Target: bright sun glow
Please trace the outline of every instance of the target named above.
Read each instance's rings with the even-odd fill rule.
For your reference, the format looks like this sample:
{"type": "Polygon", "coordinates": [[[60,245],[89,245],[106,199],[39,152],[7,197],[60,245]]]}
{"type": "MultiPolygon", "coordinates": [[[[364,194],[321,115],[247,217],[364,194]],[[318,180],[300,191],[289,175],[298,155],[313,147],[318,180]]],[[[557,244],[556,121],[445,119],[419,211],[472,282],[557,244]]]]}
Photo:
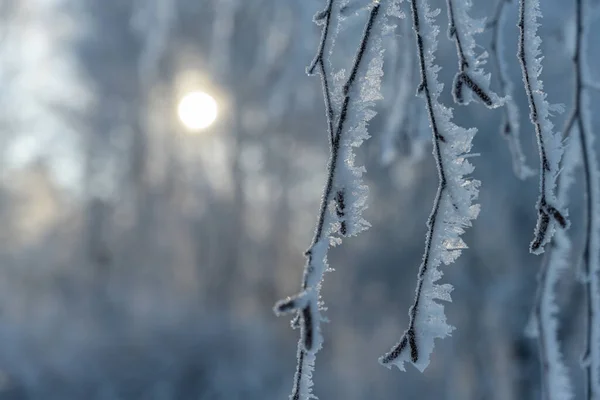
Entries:
{"type": "Polygon", "coordinates": [[[218,107],[214,98],[208,94],[203,92],[192,92],[185,95],[180,101],[178,107],[178,115],[182,123],[189,129],[193,131],[204,129],[211,125],[216,119],[218,111],[218,107]]]}

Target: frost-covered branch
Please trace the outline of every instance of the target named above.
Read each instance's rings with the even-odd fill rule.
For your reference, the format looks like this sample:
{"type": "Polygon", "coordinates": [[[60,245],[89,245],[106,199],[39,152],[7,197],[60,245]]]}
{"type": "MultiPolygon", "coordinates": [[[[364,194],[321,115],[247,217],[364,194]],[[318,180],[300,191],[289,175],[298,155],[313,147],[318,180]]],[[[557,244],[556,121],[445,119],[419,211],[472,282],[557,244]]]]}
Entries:
{"type": "MultiPolygon", "coordinates": [[[[537,337],[540,356],[542,389],[544,399],[551,400],[567,400],[573,398],[573,387],[560,348],[560,343],[558,337],[558,327],[557,314],[559,310],[556,301],[556,287],[561,276],[570,264],[569,258],[572,246],[569,238],[565,231],[559,230],[552,239],[545,254],[538,277],[538,285],[533,316],[536,330],[532,336],[537,337]]],[[[563,162],[564,166],[558,184],[558,199],[561,205],[568,204],[569,193],[573,180],[573,174],[580,157],[580,148],[578,138],[570,138],[563,162]]]]}
{"type": "Polygon", "coordinates": [[[328,128],[328,132],[330,140],[330,146],[333,146],[334,136],[333,120],[334,118],[331,100],[331,91],[328,76],[325,65],[325,49],[328,43],[328,37],[330,33],[331,20],[333,9],[333,0],[328,0],[326,7],[323,11],[315,15],[314,22],[318,25],[322,25],[321,40],[315,57],[307,69],[307,73],[312,76],[315,72],[315,69],[318,68],[319,73],[321,80],[325,105],[328,128]]]}
{"type": "MultiPolygon", "coordinates": [[[[321,81],[325,106],[328,132],[330,143],[330,150],[333,154],[335,145],[334,118],[334,114],[332,102],[331,84],[329,80],[325,64],[325,51],[327,46],[333,46],[337,32],[331,33],[331,22],[333,11],[333,0],[328,0],[325,9],[314,16],[313,21],[318,25],[322,25],[321,39],[318,48],[316,56],[306,70],[307,74],[312,76],[315,72],[318,67],[318,72],[321,78],[321,81]]],[[[335,194],[334,199],[336,206],[336,213],[340,221],[340,232],[343,236],[347,234],[347,226],[344,218],[346,210],[345,203],[345,194],[343,188],[335,194]]],[[[297,323],[297,318],[294,323],[297,323]]]]}
{"type": "Polygon", "coordinates": [[[585,192],[584,200],[585,204],[585,227],[583,257],[583,282],[586,288],[586,341],[582,364],[586,375],[586,399],[600,400],[600,258],[600,174],[594,147],[594,136],[590,121],[590,107],[586,84],[589,80],[587,62],[584,55],[586,26],[584,13],[587,11],[583,0],[575,0],[576,28],[575,48],[573,58],[575,74],[574,106],[565,128],[567,133],[576,127],[581,148],[581,161],[583,173],[585,192]]]}
{"type": "MultiPolygon", "coordinates": [[[[565,125],[563,136],[570,137],[570,144],[563,163],[564,167],[558,186],[558,199],[561,205],[566,205],[573,170],[577,163],[581,164],[583,172],[585,192],[585,221],[583,256],[583,283],[586,289],[586,341],[582,364],[586,377],[586,399],[599,399],[600,393],[600,327],[598,323],[600,308],[600,291],[598,275],[600,262],[599,209],[600,192],[599,183],[600,175],[593,143],[593,136],[589,119],[589,100],[586,95],[587,65],[584,58],[585,36],[585,23],[583,0],[576,0],[575,4],[576,24],[574,57],[575,83],[573,107],[565,125]]],[[[572,387],[559,348],[556,317],[557,307],[554,301],[554,287],[558,281],[560,272],[567,267],[567,257],[572,245],[565,232],[558,230],[553,239],[540,274],[540,284],[536,308],[536,318],[538,327],[540,354],[542,362],[542,379],[545,398],[553,400],[572,399],[572,387]]]]}
{"type": "Polygon", "coordinates": [[[431,11],[427,0],[411,0],[411,9],[420,67],[421,81],[418,91],[425,101],[433,136],[433,154],[435,158],[439,177],[439,184],[432,211],[428,220],[424,255],[419,269],[414,303],[409,311],[409,325],[399,342],[386,354],[379,359],[380,363],[386,366],[396,365],[399,369],[404,370],[404,362],[410,362],[422,371],[428,366],[435,338],[443,338],[451,334],[454,328],[447,324],[443,305],[438,300],[450,301],[451,284],[436,284],[443,274],[438,268],[441,263],[448,264],[452,263],[466,247],[460,236],[479,212],[479,206],[471,204],[478,194],[479,182],[464,177],[473,171],[473,167],[466,159],[476,130],[461,128],[452,122],[452,110],[439,103],[438,99],[443,86],[438,81],[439,66],[435,65],[435,52],[437,48],[437,36],[439,29],[434,23],[439,10],[431,11]]]}
{"type": "Polygon", "coordinates": [[[502,135],[507,141],[512,158],[513,170],[516,176],[520,179],[525,179],[534,175],[534,171],[527,165],[525,156],[522,149],[519,136],[520,132],[519,111],[513,97],[513,85],[508,76],[508,67],[504,58],[504,48],[502,34],[505,24],[504,18],[507,6],[512,0],[499,0],[494,16],[487,24],[487,27],[491,29],[492,35],[490,49],[493,54],[493,58],[500,88],[500,95],[504,96],[504,118],[500,131],[502,135]]]}
{"type": "Polygon", "coordinates": [[[543,400],[565,400],[573,398],[572,386],[560,347],[558,336],[558,324],[557,317],[558,307],[555,296],[555,289],[559,279],[568,265],[568,257],[571,245],[564,231],[558,231],[550,244],[543,261],[538,279],[538,288],[536,296],[535,319],[537,325],[535,334],[538,340],[538,347],[540,355],[543,400]]]}
{"type": "Polygon", "coordinates": [[[563,228],[567,228],[568,222],[563,212],[559,211],[555,204],[556,200],[555,195],[556,179],[559,172],[559,165],[563,150],[560,135],[552,131],[554,127],[549,119],[551,107],[547,101],[542,82],[539,78],[542,69],[541,62],[542,58],[540,48],[541,40],[537,34],[538,24],[537,19],[542,16],[539,7],[539,0],[520,0],[519,20],[518,25],[520,32],[518,57],[522,70],[523,79],[530,109],[530,118],[535,128],[540,158],[540,195],[537,203],[538,217],[533,240],[530,245],[530,251],[535,254],[543,253],[545,244],[549,242],[554,231],[552,221],[557,223],[563,228]]]}
{"type": "Polygon", "coordinates": [[[449,24],[448,37],[455,41],[459,63],[459,70],[454,79],[453,94],[455,102],[459,104],[468,104],[473,100],[472,93],[489,108],[499,107],[504,102],[490,88],[490,74],[486,75],[481,67],[485,62],[487,56],[486,52],[478,56],[475,55],[476,43],[472,35],[483,32],[485,25],[483,20],[476,20],[470,17],[468,13],[472,5],[470,0],[447,0],[447,7],[449,24]],[[468,94],[463,93],[465,85],[470,90],[468,94]]]}
{"type": "Polygon", "coordinates": [[[316,354],[322,346],[320,325],[323,320],[320,293],[324,274],[328,269],[327,260],[329,247],[340,243],[340,236],[353,236],[370,226],[362,217],[362,212],[366,207],[367,188],[362,181],[363,168],[355,166],[353,148],[358,146],[368,138],[367,123],[376,114],[372,109],[375,101],[381,99],[380,84],[383,73],[383,52],[381,36],[393,30],[394,26],[387,25],[387,16],[400,16],[397,0],[373,1],[370,6],[369,16],[349,74],[346,79],[344,70],[335,74],[333,83],[338,85],[334,88],[330,87],[324,60],[325,48],[328,42],[332,21],[332,15],[336,6],[343,7],[345,3],[337,4],[335,0],[328,0],[326,7],[322,12],[317,13],[314,19],[323,29],[317,55],[306,71],[312,73],[317,67],[321,74],[327,113],[330,144],[330,154],[327,177],[314,236],[311,245],[305,253],[306,259],[301,290],[299,294],[280,301],[275,305],[275,312],[279,315],[292,312],[298,314],[292,324],[300,326],[300,339],[298,344],[297,365],[291,399],[312,399],[312,375],[316,354]],[[339,103],[339,110],[332,110],[339,103]]]}

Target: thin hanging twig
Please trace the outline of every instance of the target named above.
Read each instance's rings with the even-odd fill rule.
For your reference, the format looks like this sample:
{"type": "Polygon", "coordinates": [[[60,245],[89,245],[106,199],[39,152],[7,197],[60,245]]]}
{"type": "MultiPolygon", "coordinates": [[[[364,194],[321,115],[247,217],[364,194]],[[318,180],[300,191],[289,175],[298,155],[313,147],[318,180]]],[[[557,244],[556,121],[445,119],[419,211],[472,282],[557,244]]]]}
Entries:
{"type": "Polygon", "coordinates": [[[424,255],[419,269],[414,302],[409,311],[409,325],[398,343],[387,353],[378,360],[385,366],[396,365],[403,370],[403,361],[409,361],[422,371],[428,366],[430,353],[433,349],[433,339],[447,337],[454,328],[446,324],[442,306],[434,300],[450,300],[451,286],[434,284],[442,276],[437,267],[442,261],[447,264],[454,261],[462,249],[466,248],[459,236],[477,215],[478,207],[471,205],[471,201],[476,197],[478,182],[464,180],[463,175],[472,171],[464,156],[468,152],[475,130],[466,130],[451,123],[452,112],[437,101],[440,90],[437,80],[437,68],[433,63],[433,56],[437,43],[437,27],[433,26],[433,18],[435,14],[430,11],[428,3],[424,0],[411,0],[411,10],[418,55],[421,79],[418,91],[425,100],[433,138],[433,152],[438,172],[439,184],[432,210],[428,220],[424,255]]]}
{"type": "Polygon", "coordinates": [[[417,6],[417,0],[411,0],[411,10],[413,22],[413,26],[416,36],[421,76],[421,82],[419,86],[419,91],[424,93],[429,118],[431,125],[433,136],[434,155],[438,172],[439,184],[432,211],[427,222],[428,230],[426,237],[424,258],[419,269],[415,300],[409,311],[409,325],[402,338],[398,344],[381,359],[382,364],[389,364],[398,358],[404,350],[408,348],[412,362],[416,363],[419,359],[419,348],[416,341],[415,327],[416,315],[419,309],[423,289],[424,277],[429,267],[431,245],[440,207],[441,200],[445,193],[447,183],[445,170],[440,148],[441,143],[445,142],[444,136],[440,133],[433,107],[433,102],[426,70],[424,44],[420,29],[420,15],[417,6]]]}
{"type": "Polygon", "coordinates": [[[472,19],[468,14],[471,7],[471,0],[447,0],[448,22],[448,37],[455,42],[457,52],[459,68],[454,80],[453,91],[453,96],[456,103],[461,104],[468,104],[471,100],[463,94],[465,86],[484,104],[489,108],[494,108],[499,106],[504,102],[489,87],[489,75],[485,76],[481,67],[487,54],[486,52],[478,57],[474,54],[476,45],[473,34],[482,32],[484,27],[482,21],[472,19]]]}
{"type": "Polygon", "coordinates": [[[537,35],[537,19],[541,14],[539,7],[539,0],[520,0],[519,20],[518,25],[520,32],[518,58],[521,65],[524,83],[530,109],[530,118],[535,128],[540,158],[540,195],[537,203],[538,219],[534,234],[534,238],[530,245],[530,251],[535,254],[541,254],[544,250],[544,245],[550,241],[553,231],[550,222],[555,221],[563,230],[569,224],[563,212],[559,211],[554,204],[555,198],[554,192],[558,173],[558,166],[562,153],[562,146],[559,135],[553,132],[553,126],[549,119],[550,107],[545,98],[542,82],[537,78],[541,71],[541,62],[539,46],[541,41],[537,35]]]}
{"type": "Polygon", "coordinates": [[[324,58],[325,49],[330,31],[330,25],[332,14],[333,4],[333,0],[328,0],[327,4],[324,10],[316,15],[315,14],[314,20],[317,24],[322,25],[321,39],[318,48],[316,56],[306,70],[307,74],[312,75],[314,74],[316,69],[318,68],[321,79],[323,94],[325,105],[328,128],[328,132],[330,140],[330,146],[333,146],[334,136],[333,120],[334,120],[333,110],[331,102],[331,91],[325,64],[325,56],[324,58]]]}
{"type": "MultiPolygon", "coordinates": [[[[315,16],[314,21],[323,26],[320,43],[317,54],[307,70],[310,75],[318,68],[322,81],[328,125],[330,148],[330,156],[326,183],[321,201],[317,224],[311,245],[305,253],[306,261],[300,294],[279,301],[275,306],[275,311],[278,315],[296,311],[296,316],[292,322],[293,326],[299,326],[301,331],[297,354],[297,364],[291,398],[294,400],[311,398],[311,377],[316,354],[322,346],[322,338],[320,333],[321,315],[320,291],[326,267],[327,254],[334,231],[331,224],[338,222],[338,233],[343,236],[350,234],[346,219],[347,198],[344,186],[340,186],[338,174],[340,165],[346,160],[347,154],[342,146],[355,146],[346,142],[345,133],[354,127],[345,126],[352,124],[356,115],[350,115],[350,109],[356,101],[364,101],[369,105],[371,100],[351,98],[360,95],[354,90],[359,79],[358,72],[364,68],[366,53],[375,47],[370,42],[374,25],[377,19],[385,20],[385,17],[378,18],[381,6],[379,1],[374,1],[371,5],[368,19],[348,77],[342,88],[342,101],[337,116],[333,109],[331,87],[325,65],[325,48],[329,39],[332,16],[335,5],[333,0],[328,0],[326,8],[315,16]],[[333,210],[329,207],[332,202],[336,205],[333,210]]],[[[375,79],[378,88],[380,78],[371,75],[370,80],[375,79]]],[[[369,113],[363,119],[360,125],[373,116],[369,113]]],[[[383,56],[381,52],[376,51],[379,56],[383,56]]]]}
{"type": "Polygon", "coordinates": [[[501,134],[507,141],[512,158],[513,170],[516,176],[520,179],[527,179],[535,174],[534,170],[527,165],[525,156],[523,152],[519,138],[520,134],[519,111],[514,99],[513,90],[513,85],[508,76],[508,70],[503,55],[504,48],[501,33],[505,25],[504,19],[507,8],[506,6],[511,3],[511,0],[499,0],[497,4],[493,18],[487,22],[487,28],[491,29],[492,35],[490,49],[492,53],[498,80],[500,87],[500,95],[504,97],[505,104],[503,108],[504,112],[503,121],[500,130],[501,134]]]}
{"type": "Polygon", "coordinates": [[[586,317],[585,346],[582,365],[584,369],[586,378],[586,399],[600,399],[600,348],[600,325],[600,279],[599,275],[600,265],[599,255],[600,249],[599,237],[600,222],[599,218],[600,193],[598,164],[593,143],[593,135],[589,121],[589,116],[584,114],[590,109],[585,91],[588,87],[585,73],[587,66],[584,55],[585,27],[585,9],[583,0],[575,0],[576,30],[575,46],[573,58],[575,73],[574,105],[565,128],[567,135],[576,126],[581,147],[581,159],[585,192],[584,200],[585,220],[584,243],[582,255],[583,283],[586,289],[586,317]]]}
{"type": "MultiPolygon", "coordinates": [[[[541,368],[542,398],[548,400],[570,400],[573,396],[573,388],[565,362],[560,348],[561,344],[558,337],[558,316],[559,309],[556,299],[556,287],[562,274],[570,266],[569,258],[572,247],[570,239],[565,231],[561,230],[555,233],[544,255],[538,278],[538,287],[531,321],[536,329],[531,336],[537,338],[541,368]]],[[[580,157],[580,148],[577,138],[571,138],[568,143],[567,150],[563,159],[564,166],[557,185],[558,199],[563,206],[567,204],[573,180],[573,173],[578,164],[580,157]]]]}

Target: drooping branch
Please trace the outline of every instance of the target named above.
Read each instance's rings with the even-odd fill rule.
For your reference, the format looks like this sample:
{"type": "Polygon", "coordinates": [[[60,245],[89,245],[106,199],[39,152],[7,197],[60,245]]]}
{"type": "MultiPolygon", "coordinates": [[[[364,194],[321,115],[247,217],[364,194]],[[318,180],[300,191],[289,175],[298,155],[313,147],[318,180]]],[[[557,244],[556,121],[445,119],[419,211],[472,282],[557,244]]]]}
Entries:
{"type": "Polygon", "coordinates": [[[537,204],[538,218],[534,234],[534,238],[530,245],[530,251],[535,254],[543,253],[545,244],[549,242],[554,231],[552,222],[556,222],[563,229],[567,227],[568,222],[563,212],[555,206],[555,193],[556,179],[559,172],[559,164],[563,150],[560,136],[553,131],[554,126],[549,119],[551,106],[547,102],[542,82],[539,78],[541,71],[541,52],[539,48],[541,40],[537,35],[537,18],[541,16],[539,5],[539,0],[520,0],[519,20],[518,25],[520,32],[518,56],[522,71],[523,79],[530,109],[530,118],[535,129],[540,159],[540,194],[537,204]]]}
{"type": "MultiPolygon", "coordinates": [[[[573,171],[577,163],[582,165],[585,192],[584,199],[585,205],[582,274],[586,295],[586,315],[585,348],[581,363],[586,375],[586,399],[597,399],[600,394],[600,366],[600,353],[598,347],[600,340],[600,328],[598,322],[600,307],[599,282],[598,278],[599,266],[600,238],[598,229],[600,225],[598,210],[600,195],[598,184],[600,176],[596,157],[592,142],[593,136],[587,113],[589,109],[585,92],[587,79],[585,75],[587,68],[583,54],[585,36],[583,0],[576,0],[575,5],[576,26],[574,54],[572,58],[575,78],[573,107],[564,127],[563,137],[569,137],[569,147],[563,161],[564,166],[558,185],[558,200],[563,207],[567,202],[573,171]]],[[[557,323],[555,315],[558,309],[554,301],[554,289],[559,277],[559,273],[567,267],[567,257],[571,247],[570,241],[565,232],[557,231],[551,242],[540,273],[540,285],[536,303],[535,314],[538,327],[540,355],[542,367],[542,378],[544,398],[554,400],[572,399],[572,387],[559,348],[557,336],[557,323]]]]}
{"type": "Polygon", "coordinates": [[[322,337],[320,331],[322,305],[320,301],[320,293],[324,274],[327,270],[327,259],[329,247],[340,240],[336,235],[345,236],[355,235],[369,226],[360,215],[366,206],[365,201],[367,190],[361,179],[363,169],[354,165],[353,147],[359,146],[368,136],[366,128],[368,121],[376,114],[372,109],[375,100],[382,98],[379,93],[383,63],[383,53],[380,36],[392,27],[387,25],[387,15],[399,16],[396,0],[387,0],[383,11],[381,1],[372,1],[367,22],[349,74],[340,90],[342,98],[339,109],[334,111],[333,92],[325,65],[325,48],[331,40],[332,15],[338,4],[333,0],[328,0],[326,8],[315,16],[314,21],[323,26],[320,44],[315,58],[307,69],[309,75],[318,69],[322,81],[328,124],[330,151],[327,177],[312,243],[305,253],[306,261],[300,294],[279,301],[275,306],[275,312],[279,315],[292,312],[297,314],[292,324],[300,327],[300,339],[298,344],[297,365],[291,399],[308,399],[312,397],[312,374],[316,354],[322,346],[322,337]]]}
{"type": "Polygon", "coordinates": [[[508,69],[504,57],[504,50],[502,32],[505,26],[505,15],[507,6],[512,0],[499,0],[493,18],[487,22],[487,28],[492,30],[492,35],[490,49],[493,55],[497,79],[500,86],[500,95],[504,96],[504,116],[500,131],[502,135],[507,141],[512,158],[513,170],[516,176],[520,179],[525,179],[532,176],[536,173],[527,165],[525,156],[522,149],[519,137],[520,131],[519,111],[513,97],[513,85],[508,76],[508,69]]]}
{"type": "Polygon", "coordinates": [[[572,387],[560,348],[560,342],[557,335],[558,326],[556,313],[558,309],[555,297],[555,288],[562,273],[569,266],[567,257],[571,247],[570,243],[564,232],[558,231],[552,241],[544,257],[538,278],[538,287],[536,295],[536,305],[534,309],[535,321],[537,325],[535,335],[537,337],[541,368],[541,376],[543,399],[552,400],[566,400],[572,398],[572,387]]]}
{"type": "MultiPolygon", "coordinates": [[[[536,329],[532,336],[537,337],[541,368],[542,398],[549,400],[568,400],[573,398],[573,387],[569,375],[567,366],[565,365],[558,336],[558,320],[557,316],[559,309],[556,299],[556,287],[562,274],[570,266],[569,258],[572,248],[571,241],[565,230],[559,230],[555,234],[550,243],[544,256],[538,278],[538,286],[533,313],[533,321],[536,329]]],[[[567,205],[573,180],[573,175],[581,157],[581,152],[578,138],[571,137],[563,161],[564,166],[557,187],[558,199],[562,205],[567,205]]]]}
{"type": "Polygon", "coordinates": [[[503,102],[490,88],[490,74],[485,75],[481,67],[485,62],[487,52],[476,57],[475,52],[476,43],[472,34],[483,32],[485,26],[483,20],[475,20],[468,15],[472,5],[470,0],[447,0],[447,8],[449,24],[448,31],[448,37],[455,42],[459,64],[459,70],[455,76],[453,88],[453,96],[456,103],[461,104],[467,104],[472,100],[472,96],[464,94],[465,86],[478,99],[489,108],[499,107],[503,102]]]}
{"type": "Polygon", "coordinates": [[[333,120],[334,120],[333,110],[331,100],[331,91],[325,64],[324,54],[330,33],[331,27],[331,21],[333,6],[333,0],[328,0],[327,4],[324,10],[316,14],[313,19],[315,23],[322,26],[321,39],[318,48],[316,56],[306,70],[307,74],[312,75],[314,74],[316,69],[318,69],[321,80],[328,127],[328,132],[330,140],[330,146],[333,146],[334,136],[333,120]]]}
{"type": "MultiPolygon", "coordinates": [[[[334,132],[334,114],[332,102],[331,84],[328,77],[325,58],[326,48],[328,44],[333,45],[334,39],[336,32],[332,32],[331,22],[333,11],[333,0],[328,0],[325,9],[314,16],[313,21],[318,25],[322,25],[321,39],[318,48],[317,53],[311,63],[306,69],[307,75],[314,75],[317,68],[321,79],[326,114],[328,134],[330,142],[330,150],[331,154],[337,151],[335,141],[336,132],[334,132]]],[[[346,223],[344,219],[345,213],[345,206],[344,191],[340,190],[335,194],[334,199],[336,206],[336,211],[337,215],[340,220],[340,233],[345,236],[347,232],[346,223]]],[[[320,213],[324,213],[323,208],[320,213]]]]}
{"type": "Polygon", "coordinates": [[[572,111],[565,127],[565,133],[569,133],[576,128],[581,149],[581,161],[585,193],[584,200],[585,220],[584,243],[582,258],[582,280],[586,290],[586,317],[585,346],[582,365],[585,371],[586,381],[586,399],[600,399],[600,276],[600,195],[598,163],[594,148],[594,135],[591,127],[589,101],[586,91],[590,79],[586,76],[587,64],[584,54],[586,26],[584,13],[586,12],[583,0],[575,0],[576,34],[573,59],[575,74],[574,102],[572,111]]]}
{"type": "Polygon", "coordinates": [[[433,137],[433,152],[438,172],[439,184],[432,210],[427,223],[427,231],[423,259],[419,269],[414,302],[409,311],[409,325],[398,343],[386,354],[378,360],[385,366],[396,365],[399,369],[404,370],[404,361],[410,362],[422,372],[428,365],[435,338],[443,338],[449,335],[454,328],[447,324],[443,306],[435,300],[450,301],[451,284],[435,284],[443,274],[436,268],[443,262],[447,264],[452,263],[466,246],[460,237],[464,230],[478,214],[479,207],[471,203],[477,197],[479,181],[465,179],[464,176],[471,173],[474,167],[466,161],[466,154],[470,149],[475,130],[461,128],[451,122],[452,111],[438,102],[441,89],[437,79],[438,66],[434,65],[438,29],[434,24],[437,13],[430,11],[427,0],[411,0],[411,9],[413,25],[416,40],[421,79],[418,91],[425,101],[433,137]]]}

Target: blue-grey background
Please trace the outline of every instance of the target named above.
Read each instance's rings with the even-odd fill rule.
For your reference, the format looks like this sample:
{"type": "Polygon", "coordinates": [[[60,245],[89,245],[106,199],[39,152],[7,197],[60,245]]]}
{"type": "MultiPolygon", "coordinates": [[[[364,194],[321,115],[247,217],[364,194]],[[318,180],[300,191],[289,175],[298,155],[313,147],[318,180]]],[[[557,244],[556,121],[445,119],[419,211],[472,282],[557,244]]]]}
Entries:
{"type": "MultiPolygon", "coordinates": [[[[325,174],[328,153],[325,117],[319,78],[304,75],[317,47],[320,29],[310,21],[325,1],[305,0],[1,0],[0,5],[0,399],[99,400],[284,399],[291,389],[297,338],[287,319],[273,316],[272,304],[299,289],[304,260],[302,254],[311,239],[325,174]],[[193,89],[211,93],[220,105],[215,125],[191,135],[176,117],[178,98],[193,89]]],[[[405,373],[380,367],[376,359],[396,342],[405,328],[424,242],[425,226],[438,182],[429,146],[418,159],[401,152],[389,166],[381,164],[381,138],[391,114],[398,77],[391,58],[401,59],[410,50],[387,51],[382,101],[368,131],[374,136],[356,152],[368,169],[369,207],[365,215],[373,228],[330,251],[330,264],[336,271],[326,275],[323,294],[330,323],[324,325],[325,347],[316,360],[315,391],[322,399],[527,399],[540,397],[536,342],[523,336],[536,289],[536,274],[542,259],[527,253],[536,218],[537,176],[522,182],[513,175],[508,147],[499,132],[503,110],[488,110],[479,104],[456,108],[447,91],[458,65],[454,45],[447,39],[445,1],[431,1],[440,8],[440,80],[447,85],[442,100],[455,108],[456,122],[479,130],[474,143],[474,178],[481,180],[481,214],[464,238],[470,247],[456,263],[444,269],[444,281],[454,284],[453,302],[446,306],[449,322],[458,328],[450,339],[437,342],[430,367],[422,374],[410,366],[405,373]]],[[[573,6],[564,0],[543,0],[541,33],[545,57],[542,75],[550,103],[572,104],[573,6]]],[[[582,349],[582,288],[574,279],[580,247],[582,185],[573,188],[570,210],[575,252],[572,267],[559,284],[560,336],[575,385],[582,387],[582,375],[577,363],[582,349]]],[[[538,158],[517,62],[516,8],[512,4],[502,35],[521,119],[523,145],[529,165],[537,168],[538,158]]],[[[356,12],[347,19],[336,46],[335,66],[348,66],[367,14],[361,10],[368,0],[352,0],[356,12]]],[[[599,80],[598,24],[592,18],[588,56],[591,75],[599,80]]],[[[474,0],[474,17],[492,16],[494,1],[474,0]]],[[[598,93],[592,93],[591,114],[597,127],[598,93]]],[[[489,48],[490,32],[476,36],[479,45],[489,48]]],[[[498,88],[492,63],[488,63],[493,88],[498,88]]],[[[566,114],[554,118],[560,130],[566,114]]]]}

